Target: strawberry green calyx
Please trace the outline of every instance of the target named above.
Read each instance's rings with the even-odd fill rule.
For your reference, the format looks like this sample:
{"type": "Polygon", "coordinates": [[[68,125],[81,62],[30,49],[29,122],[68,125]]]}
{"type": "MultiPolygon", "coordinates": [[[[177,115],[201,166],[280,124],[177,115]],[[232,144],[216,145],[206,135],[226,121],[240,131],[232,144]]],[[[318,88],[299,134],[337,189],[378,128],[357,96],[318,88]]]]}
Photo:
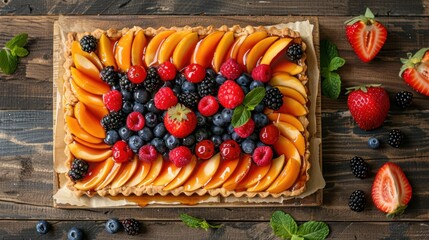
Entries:
{"type": "Polygon", "coordinates": [[[421,63],[424,56],[427,51],[429,51],[429,48],[422,48],[413,55],[410,52],[406,54],[408,58],[401,58],[400,60],[403,65],[402,66],[399,73],[399,77],[402,77],[403,72],[407,69],[412,68],[414,68],[417,64],[421,63]]]}
{"type": "Polygon", "coordinates": [[[390,219],[396,218],[395,217],[403,214],[407,207],[407,205],[401,205],[403,206],[398,206],[393,212],[386,214],[386,217],[390,219]]]}
{"type": "Polygon", "coordinates": [[[168,114],[169,118],[178,122],[186,121],[188,118],[188,113],[192,112],[191,110],[182,104],[178,104],[168,109],[168,114]]]}
{"type": "Polygon", "coordinates": [[[366,84],[368,85],[363,85],[357,86],[346,88],[347,92],[344,94],[347,95],[352,92],[355,91],[360,90],[366,93],[367,92],[367,88],[374,87],[379,87],[382,85],[380,84],[366,84]]]}
{"type": "Polygon", "coordinates": [[[365,14],[363,15],[358,16],[350,19],[344,22],[344,24],[348,25],[352,25],[357,22],[361,21],[368,25],[372,24],[375,18],[374,14],[372,12],[369,8],[367,8],[365,14]]]}

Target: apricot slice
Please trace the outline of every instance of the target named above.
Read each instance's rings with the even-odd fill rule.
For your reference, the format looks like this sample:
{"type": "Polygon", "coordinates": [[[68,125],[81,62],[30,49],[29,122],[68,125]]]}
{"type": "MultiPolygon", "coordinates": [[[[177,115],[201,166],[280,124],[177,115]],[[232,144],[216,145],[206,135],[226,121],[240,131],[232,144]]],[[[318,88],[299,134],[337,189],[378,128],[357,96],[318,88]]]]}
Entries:
{"type": "Polygon", "coordinates": [[[175,32],[174,30],[167,30],[159,33],[151,39],[148,44],[146,50],[144,60],[146,64],[148,67],[152,65],[157,62],[157,56],[159,48],[166,38],[175,32]]]}
{"type": "Polygon", "coordinates": [[[270,168],[267,174],[259,181],[253,186],[247,189],[247,191],[252,192],[261,192],[268,188],[277,178],[281,171],[282,171],[285,160],[285,157],[286,156],[282,155],[272,160],[272,163],[270,168]]]}
{"type": "Polygon", "coordinates": [[[71,48],[72,58],[73,59],[75,53],[76,55],[76,53],[81,55],[87,58],[88,59],[100,70],[103,68],[103,65],[98,56],[93,52],[89,53],[82,50],[78,41],[73,41],[72,44],[71,48]]]}
{"type": "Polygon", "coordinates": [[[176,188],[180,186],[190,177],[194,170],[197,164],[197,160],[195,156],[193,156],[190,163],[189,162],[186,166],[182,167],[178,175],[163,188],[163,191],[169,191],[176,188]]]}
{"type": "Polygon", "coordinates": [[[278,122],[273,124],[279,129],[281,135],[289,139],[294,144],[298,151],[301,156],[303,156],[305,152],[305,146],[306,148],[305,140],[303,136],[299,130],[292,125],[288,123],[284,122],[278,122]]]}
{"type": "Polygon", "coordinates": [[[120,171],[123,166],[122,163],[117,163],[115,162],[113,166],[107,175],[101,183],[97,185],[95,189],[96,191],[102,189],[112,182],[120,171]]]}
{"type": "Polygon", "coordinates": [[[214,54],[219,42],[225,33],[222,31],[218,31],[212,33],[208,35],[199,42],[195,48],[193,54],[191,58],[191,63],[196,63],[204,67],[205,68],[209,67],[212,61],[214,54]]]}
{"type": "Polygon", "coordinates": [[[274,150],[276,151],[278,155],[280,155],[284,154],[286,159],[294,158],[299,159],[300,159],[300,155],[299,152],[295,146],[290,140],[285,137],[281,135],[280,135],[278,140],[273,146],[274,150]]]}
{"type": "Polygon", "coordinates": [[[147,44],[147,40],[143,30],[139,30],[141,31],[138,31],[133,40],[131,51],[131,63],[134,67],[134,65],[138,65],[143,66],[144,62],[143,63],[143,58],[144,50],[147,44]]]}
{"type": "Polygon", "coordinates": [[[78,99],[80,101],[89,106],[100,107],[105,107],[101,96],[90,93],[83,89],[78,86],[75,82],[76,81],[70,81],[72,91],[78,99]]]}
{"type": "Polygon", "coordinates": [[[75,188],[83,191],[87,191],[93,189],[105,179],[110,172],[115,163],[115,162],[112,157],[109,157],[109,158],[102,162],[98,164],[98,165],[88,172],[87,176],[81,181],[78,181],[74,186],[75,188]]]}
{"type": "Polygon", "coordinates": [[[221,157],[219,152],[217,154],[213,156],[209,159],[202,162],[198,165],[194,172],[183,185],[185,191],[193,191],[202,187],[210,180],[217,170],[219,166],[220,161],[221,157]]]}
{"type": "Polygon", "coordinates": [[[293,89],[294,89],[300,93],[305,97],[307,97],[306,89],[305,88],[303,84],[298,79],[294,77],[289,74],[285,73],[280,73],[282,74],[277,74],[273,76],[269,82],[270,85],[273,86],[280,86],[289,87],[293,89]]]}
{"type": "Polygon", "coordinates": [[[134,35],[134,31],[130,30],[124,35],[120,38],[116,45],[115,52],[115,57],[116,63],[119,69],[120,69],[124,72],[128,72],[127,71],[131,65],[131,52],[134,35]]]}
{"type": "Polygon", "coordinates": [[[290,188],[295,182],[300,172],[301,163],[300,159],[291,158],[287,161],[286,165],[281,173],[266,191],[270,192],[271,193],[279,193],[284,191],[290,188]]]}
{"type": "Polygon", "coordinates": [[[145,178],[141,180],[141,181],[138,185],[137,183],[137,187],[140,187],[148,185],[152,183],[158,176],[161,171],[163,164],[163,159],[161,155],[159,153],[157,159],[153,162],[152,163],[149,172],[145,178]]]}
{"type": "Polygon", "coordinates": [[[176,167],[173,162],[169,161],[164,163],[162,169],[160,173],[153,183],[152,184],[156,186],[165,186],[175,178],[179,173],[181,169],[181,168],[176,167]]]}
{"type": "Polygon", "coordinates": [[[273,59],[282,51],[287,47],[292,40],[292,38],[286,37],[287,38],[282,38],[273,43],[267,50],[263,57],[261,61],[261,64],[265,64],[270,65],[273,59]]]}
{"type": "Polygon", "coordinates": [[[96,118],[100,120],[106,115],[110,113],[109,112],[105,106],[101,107],[90,105],[86,105],[86,106],[91,113],[93,113],[96,118]]]}
{"type": "Polygon", "coordinates": [[[259,42],[267,37],[268,33],[264,31],[261,31],[253,33],[246,38],[241,45],[238,51],[236,59],[239,64],[243,66],[245,65],[245,55],[259,42]]]}
{"type": "Polygon", "coordinates": [[[91,143],[83,140],[78,137],[75,137],[74,135],[73,139],[77,142],[87,147],[95,149],[110,149],[111,147],[111,146],[104,143],[91,143]]]}
{"type": "Polygon", "coordinates": [[[164,42],[162,44],[159,49],[158,59],[158,63],[161,64],[167,61],[170,61],[171,56],[172,56],[175,49],[178,44],[186,35],[190,34],[190,32],[188,31],[178,31],[180,32],[175,32],[166,38],[164,42]]]}
{"type": "Polygon", "coordinates": [[[141,161],[139,159],[137,168],[133,175],[124,186],[128,187],[132,187],[136,185],[142,181],[142,179],[145,179],[151,168],[151,162],[141,161]]]}
{"type": "Polygon", "coordinates": [[[271,70],[273,74],[274,75],[278,73],[287,73],[291,75],[295,75],[300,73],[303,71],[303,67],[292,62],[287,60],[282,60],[284,61],[280,61],[272,66],[272,70],[271,70]]]}
{"type": "Polygon", "coordinates": [[[297,128],[300,132],[303,132],[305,130],[303,124],[294,116],[289,114],[283,113],[271,113],[267,115],[269,119],[270,120],[276,122],[283,121],[281,122],[286,122],[292,125],[297,128]]]}
{"type": "Polygon", "coordinates": [[[240,158],[238,158],[234,160],[221,160],[219,167],[215,174],[211,179],[204,187],[204,189],[211,189],[216,188],[222,185],[232,174],[238,165],[239,161],[240,163],[240,158]]]}
{"type": "Polygon", "coordinates": [[[296,100],[302,104],[303,105],[305,105],[307,101],[307,100],[304,96],[294,89],[289,87],[280,86],[276,86],[280,91],[283,95],[284,96],[290,97],[296,100]]]}
{"type": "Polygon", "coordinates": [[[222,186],[222,188],[223,188],[230,191],[234,190],[236,187],[249,171],[252,161],[250,156],[248,155],[244,155],[240,160],[240,161],[238,165],[233,173],[222,186]]]}
{"type": "Polygon", "coordinates": [[[228,51],[224,59],[224,62],[231,58],[235,60],[237,60],[237,58],[238,52],[242,44],[247,37],[248,36],[242,35],[244,36],[237,37],[232,45],[228,51]]]}
{"type": "Polygon", "coordinates": [[[278,37],[268,37],[264,39],[263,39],[254,45],[250,51],[248,53],[244,63],[247,67],[247,72],[250,73],[252,72],[253,68],[255,68],[259,59],[261,58],[272,43],[278,39],[278,37]]]}
{"type": "Polygon", "coordinates": [[[95,137],[83,129],[79,124],[78,120],[73,117],[69,116],[65,116],[65,121],[67,125],[70,132],[75,136],[89,143],[97,144],[102,143],[103,139],[95,137]]]}
{"type": "Polygon", "coordinates": [[[255,164],[253,162],[247,174],[243,179],[237,186],[236,189],[240,190],[245,189],[247,189],[255,185],[267,174],[271,167],[271,163],[265,166],[258,166],[255,164]]]}
{"type": "Polygon", "coordinates": [[[73,81],[80,87],[91,93],[95,94],[96,95],[101,95],[106,93],[110,90],[110,86],[105,83],[92,78],[84,74],[77,69],[73,67],[71,67],[71,72],[73,81]]]}
{"type": "Polygon", "coordinates": [[[232,32],[226,32],[223,36],[215,50],[213,58],[213,69],[217,72],[219,72],[221,64],[222,64],[225,57],[232,44],[234,43],[234,33],[232,32]]]}
{"type": "Polygon", "coordinates": [[[121,187],[122,186],[132,177],[137,169],[138,163],[138,157],[136,154],[132,160],[127,162],[128,163],[123,163],[121,168],[119,172],[112,183],[111,186],[112,189],[121,187]]]}
{"type": "Polygon", "coordinates": [[[98,45],[98,55],[105,67],[106,66],[113,66],[116,70],[117,68],[117,67],[113,51],[113,46],[109,38],[103,33],[100,38],[98,45]]]}
{"type": "Polygon", "coordinates": [[[305,106],[300,103],[296,100],[292,98],[284,96],[283,99],[283,104],[278,111],[274,111],[276,112],[285,113],[293,114],[291,115],[298,116],[303,116],[307,114],[308,112],[305,106]]]}
{"type": "Polygon", "coordinates": [[[75,53],[73,56],[73,61],[76,68],[86,75],[87,75],[93,79],[100,81],[102,81],[100,78],[100,73],[97,67],[87,58],[82,55],[75,53]]]}
{"type": "Polygon", "coordinates": [[[191,56],[192,56],[192,52],[195,48],[198,42],[198,34],[195,32],[193,32],[183,38],[177,45],[173,53],[172,60],[172,62],[179,71],[189,64],[191,56]]]}
{"type": "Polygon", "coordinates": [[[89,112],[84,104],[80,102],[78,102],[74,107],[74,114],[79,123],[80,126],[86,131],[93,136],[103,139],[105,138],[105,133],[104,128],[100,125],[100,120],[95,117],[91,112],[89,112]]]}
{"type": "Polygon", "coordinates": [[[104,161],[104,160],[112,155],[112,151],[109,149],[96,149],[90,148],[76,142],[73,142],[68,145],[69,151],[77,158],[85,160],[89,162],[97,162],[104,161]]]}

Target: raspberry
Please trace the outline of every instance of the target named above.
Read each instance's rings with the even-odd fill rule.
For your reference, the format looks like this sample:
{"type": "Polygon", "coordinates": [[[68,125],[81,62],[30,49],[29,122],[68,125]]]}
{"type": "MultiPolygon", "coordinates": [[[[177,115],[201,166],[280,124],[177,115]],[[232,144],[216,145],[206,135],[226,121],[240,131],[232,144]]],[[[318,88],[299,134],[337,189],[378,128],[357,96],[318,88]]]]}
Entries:
{"type": "Polygon", "coordinates": [[[173,149],[169,152],[169,160],[173,162],[175,166],[179,167],[183,167],[185,166],[191,161],[192,157],[192,153],[189,148],[188,148],[184,146],[180,146],[173,149]]]}
{"type": "Polygon", "coordinates": [[[195,153],[198,158],[205,160],[211,158],[214,154],[214,145],[213,141],[209,140],[204,140],[198,143],[197,144],[195,148],[195,153]]]}
{"type": "Polygon", "coordinates": [[[276,143],[279,138],[280,133],[277,127],[272,124],[270,125],[268,125],[262,128],[259,134],[260,141],[268,145],[272,145],[272,144],[276,143]]]}
{"type": "Polygon", "coordinates": [[[225,83],[220,86],[218,93],[218,99],[221,105],[226,108],[231,109],[233,109],[238,106],[243,102],[245,96],[243,91],[241,87],[238,84],[231,80],[227,80],[225,83]]]}
{"type": "Polygon", "coordinates": [[[227,140],[222,143],[219,148],[220,149],[220,153],[223,159],[228,160],[232,160],[236,159],[240,156],[241,150],[241,149],[237,142],[233,140],[227,140]]]}
{"type": "Polygon", "coordinates": [[[126,125],[128,128],[129,129],[133,131],[138,131],[142,129],[145,125],[145,119],[143,115],[139,112],[131,112],[127,117],[126,121],[126,125]]]}
{"type": "Polygon", "coordinates": [[[135,65],[130,67],[127,73],[128,79],[133,83],[137,84],[142,83],[145,79],[147,75],[147,73],[144,67],[139,65],[135,65]]]}
{"type": "Polygon", "coordinates": [[[234,129],[238,136],[242,138],[246,138],[250,136],[253,132],[255,127],[255,123],[253,119],[251,117],[245,124],[239,127],[235,128],[234,129]]]}
{"type": "Polygon", "coordinates": [[[194,83],[198,83],[202,81],[205,77],[206,72],[205,71],[204,67],[198,64],[191,64],[187,66],[184,71],[185,78],[190,82],[194,83]]]}
{"type": "Polygon", "coordinates": [[[168,87],[163,87],[155,94],[154,99],[155,107],[161,110],[166,110],[171,107],[177,104],[178,103],[178,99],[172,89],[168,87]]]}
{"type": "Polygon", "coordinates": [[[121,140],[122,141],[118,141],[113,145],[112,150],[112,155],[115,162],[120,163],[131,160],[133,153],[131,149],[125,141],[121,140]]]}
{"type": "Polygon", "coordinates": [[[252,78],[255,80],[265,83],[271,80],[271,71],[270,66],[265,64],[262,64],[253,69],[252,74],[252,78]]]}
{"type": "Polygon", "coordinates": [[[242,73],[242,69],[241,66],[233,59],[231,58],[229,59],[221,65],[220,71],[222,75],[228,79],[233,80],[238,78],[242,73]]]}
{"type": "Polygon", "coordinates": [[[170,81],[175,79],[176,75],[176,69],[174,65],[171,62],[167,61],[160,65],[157,70],[161,80],[166,81],[170,81]]]}
{"type": "Polygon", "coordinates": [[[122,106],[122,94],[117,90],[112,90],[107,93],[103,95],[103,101],[106,107],[109,111],[113,111],[117,112],[121,110],[122,106]]]}
{"type": "Polygon", "coordinates": [[[138,154],[139,160],[147,162],[152,162],[156,160],[157,158],[157,153],[156,148],[152,145],[147,144],[147,145],[142,146],[139,150],[138,154]]]}
{"type": "Polygon", "coordinates": [[[254,151],[252,158],[256,165],[259,166],[265,166],[271,163],[273,155],[273,151],[272,151],[271,147],[267,146],[258,146],[254,151]]]}
{"type": "Polygon", "coordinates": [[[198,111],[204,116],[208,117],[213,115],[218,111],[219,107],[219,105],[216,98],[212,96],[206,96],[202,98],[198,104],[198,111]]]}

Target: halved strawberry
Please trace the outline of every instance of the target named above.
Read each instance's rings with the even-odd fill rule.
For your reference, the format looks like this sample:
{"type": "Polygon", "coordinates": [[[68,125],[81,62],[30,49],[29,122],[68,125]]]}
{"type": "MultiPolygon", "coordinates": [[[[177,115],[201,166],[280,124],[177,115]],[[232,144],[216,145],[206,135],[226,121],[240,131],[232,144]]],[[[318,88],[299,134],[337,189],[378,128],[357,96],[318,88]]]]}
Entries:
{"type": "Polygon", "coordinates": [[[411,53],[407,53],[408,59],[401,58],[401,61],[403,64],[400,71],[399,76],[403,78],[406,83],[410,85],[413,89],[422,94],[429,96],[429,48],[423,48],[418,51],[413,57],[411,53]]]}
{"type": "Polygon", "coordinates": [[[378,209],[386,213],[388,217],[393,217],[396,215],[402,214],[410,200],[412,195],[412,188],[409,182],[401,168],[396,164],[391,162],[387,162],[380,168],[376,175],[372,188],[372,198],[375,205],[378,209]]]}
{"type": "Polygon", "coordinates": [[[355,52],[358,56],[363,62],[368,62],[372,60],[378,53],[384,44],[386,40],[387,36],[387,31],[385,27],[380,23],[374,19],[374,15],[369,8],[367,8],[365,14],[351,19],[345,22],[346,26],[346,35],[348,40],[355,52]]]}

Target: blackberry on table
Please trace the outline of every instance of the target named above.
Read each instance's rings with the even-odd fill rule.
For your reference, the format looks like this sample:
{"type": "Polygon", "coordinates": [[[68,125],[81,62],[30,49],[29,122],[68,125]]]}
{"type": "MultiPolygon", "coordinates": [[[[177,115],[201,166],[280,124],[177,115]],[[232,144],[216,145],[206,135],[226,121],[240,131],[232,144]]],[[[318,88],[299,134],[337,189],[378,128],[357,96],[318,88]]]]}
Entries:
{"type": "Polygon", "coordinates": [[[111,86],[114,86],[118,84],[119,80],[118,74],[115,71],[113,66],[107,66],[100,71],[101,79],[105,82],[111,86]]]}
{"type": "Polygon", "coordinates": [[[395,99],[396,103],[400,108],[404,109],[408,107],[412,104],[413,99],[413,95],[411,92],[405,91],[401,91],[397,93],[396,92],[395,99]]]}
{"type": "Polygon", "coordinates": [[[302,46],[300,44],[296,43],[293,43],[287,50],[287,54],[289,58],[289,59],[293,60],[297,60],[301,58],[303,54],[302,46]]]}
{"type": "Polygon", "coordinates": [[[360,212],[364,210],[365,206],[365,193],[361,190],[355,190],[351,195],[349,199],[349,206],[352,211],[360,212]]]}
{"type": "Polygon", "coordinates": [[[80,41],[80,45],[82,50],[86,52],[94,52],[96,50],[97,46],[97,41],[95,37],[91,35],[84,35],[80,41]]]}
{"type": "Polygon", "coordinates": [[[147,76],[143,84],[147,91],[151,92],[152,93],[157,91],[163,84],[162,80],[161,80],[156,68],[153,67],[149,67],[147,71],[147,76]]]}
{"type": "Polygon", "coordinates": [[[363,179],[367,177],[369,169],[367,164],[361,157],[355,156],[350,161],[350,165],[352,173],[358,178],[363,179]]]}
{"type": "Polygon", "coordinates": [[[283,95],[278,88],[274,87],[266,91],[265,98],[264,96],[263,102],[266,107],[273,110],[279,110],[280,108],[283,104],[283,95]]]}
{"type": "Polygon", "coordinates": [[[198,104],[199,99],[197,94],[192,92],[188,92],[190,93],[181,93],[178,97],[179,102],[183,104],[187,107],[191,109],[196,109],[198,104]]]}
{"type": "Polygon", "coordinates": [[[117,130],[124,125],[125,121],[125,117],[123,113],[121,112],[110,112],[110,113],[106,115],[102,118],[101,123],[105,131],[113,130],[117,130]]]}
{"type": "Polygon", "coordinates": [[[403,140],[403,136],[402,132],[398,129],[392,129],[389,133],[388,144],[392,146],[392,147],[399,148],[403,140]]]}
{"type": "Polygon", "coordinates": [[[71,180],[76,181],[83,179],[86,176],[89,166],[87,162],[83,160],[75,158],[72,163],[71,166],[70,171],[69,169],[68,176],[69,176],[71,180]]]}
{"type": "Polygon", "coordinates": [[[124,90],[128,92],[130,92],[136,89],[137,88],[137,84],[131,82],[128,78],[127,74],[120,74],[119,83],[120,86],[122,90],[124,90]]]}
{"type": "Polygon", "coordinates": [[[138,221],[132,218],[128,218],[130,219],[126,219],[122,220],[122,224],[126,233],[129,235],[137,235],[139,233],[140,229],[140,225],[138,221]]]}
{"type": "Polygon", "coordinates": [[[198,84],[197,89],[198,93],[201,98],[208,95],[215,96],[217,92],[217,86],[216,81],[214,77],[209,75],[206,75],[206,76],[201,83],[198,84]]]}

